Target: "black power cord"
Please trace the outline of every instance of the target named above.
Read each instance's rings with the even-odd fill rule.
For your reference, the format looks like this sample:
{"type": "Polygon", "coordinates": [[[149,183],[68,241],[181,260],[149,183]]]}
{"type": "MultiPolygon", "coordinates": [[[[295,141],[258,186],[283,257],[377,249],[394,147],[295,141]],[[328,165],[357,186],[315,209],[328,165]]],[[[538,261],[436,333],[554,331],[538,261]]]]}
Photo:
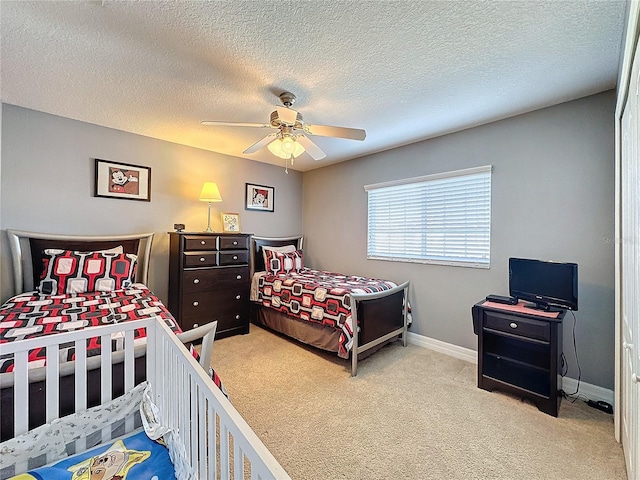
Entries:
{"type": "MultiPolygon", "coordinates": [[[[574,312],[569,310],[573,317],[573,339],[574,353],[577,365],[578,371],[578,376],[576,388],[575,392],[571,393],[568,393],[563,390],[561,392],[564,398],[575,397],[569,400],[572,404],[581,397],[586,401],[590,401],[587,397],[578,393],[579,391],[581,379],[581,368],[579,360],[577,351],[576,336],[576,326],[577,320],[576,316],[574,312]]],[[[564,380],[564,378],[568,372],[568,364],[564,352],[561,355],[561,376],[564,380]]]]}
{"type": "MultiPolygon", "coordinates": [[[[577,352],[576,338],[575,334],[577,319],[573,311],[571,311],[574,320],[573,327],[573,340],[574,350],[578,371],[578,376],[576,390],[572,393],[568,393],[563,390],[560,392],[563,397],[572,403],[579,399],[583,400],[588,405],[609,414],[613,414],[613,407],[608,403],[604,401],[594,401],[583,395],[578,393],[579,392],[581,377],[581,368],[577,352]]],[[[561,377],[564,378],[568,372],[568,364],[563,351],[560,356],[561,366],[561,377]]]]}

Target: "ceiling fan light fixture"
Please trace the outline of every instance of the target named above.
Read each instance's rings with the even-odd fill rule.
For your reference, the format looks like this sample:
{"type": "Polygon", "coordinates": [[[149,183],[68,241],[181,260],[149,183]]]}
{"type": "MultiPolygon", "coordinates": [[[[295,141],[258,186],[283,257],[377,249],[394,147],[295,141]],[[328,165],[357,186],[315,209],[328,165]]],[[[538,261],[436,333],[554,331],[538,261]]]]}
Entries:
{"type": "Polygon", "coordinates": [[[288,153],[286,154],[291,154],[294,152],[295,148],[295,141],[289,136],[284,136],[282,139],[281,147],[283,152],[288,153]]]}
{"type": "Polygon", "coordinates": [[[281,138],[278,138],[268,144],[267,146],[270,152],[276,156],[285,159],[296,158],[306,151],[304,147],[291,136],[286,135],[281,138]]]}

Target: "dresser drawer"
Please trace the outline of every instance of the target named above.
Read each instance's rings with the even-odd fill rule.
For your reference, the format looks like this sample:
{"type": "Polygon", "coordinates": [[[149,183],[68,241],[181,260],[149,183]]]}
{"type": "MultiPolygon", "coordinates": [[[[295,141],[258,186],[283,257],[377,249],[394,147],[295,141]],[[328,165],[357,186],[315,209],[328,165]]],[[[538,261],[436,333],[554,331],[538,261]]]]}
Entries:
{"type": "Polygon", "coordinates": [[[249,286],[249,267],[233,267],[212,269],[194,270],[184,271],[183,276],[183,293],[193,293],[205,291],[208,292],[222,288],[226,289],[230,287],[240,287],[248,290],[249,286]]]}
{"type": "Polygon", "coordinates": [[[539,321],[532,319],[518,317],[516,318],[512,315],[505,315],[495,312],[485,310],[484,327],[493,330],[549,342],[550,338],[550,327],[549,322],[539,321]]]}
{"type": "Polygon", "coordinates": [[[184,251],[207,250],[218,250],[217,241],[218,237],[214,235],[215,236],[201,235],[203,236],[193,235],[185,235],[184,240],[184,251]]]}
{"type": "Polygon", "coordinates": [[[248,264],[249,260],[249,252],[245,250],[243,251],[231,251],[219,252],[219,265],[235,265],[248,264]]]}
{"type": "Polygon", "coordinates": [[[211,252],[202,251],[198,252],[192,252],[184,253],[184,265],[186,268],[203,267],[209,267],[218,265],[218,252],[211,252]]]}
{"type": "Polygon", "coordinates": [[[186,294],[183,297],[183,317],[197,317],[202,318],[211,317],[214,321],[218,317],[226,317],[236,314],[240,315],[248,308],[249,290],[244,287],[238,287],[210,292],[206,292],[186,294]]]}
{"type": "Polygon", "coordinates": [[[227,330],[244,327],[248,329],[249,319],[249,307],[245,305],[242,308],[231,311],[227,311],[207,312],[198,315],[183,317],[180,327],[184,330],[192,329],[218,320],[217,333],[223,333],[227,330]]]}
{"type": "Polygon", "coordinates": [[[249,237],[245,236],[220,236],[219,239],[219,250],[249,250],[249,237]]]}

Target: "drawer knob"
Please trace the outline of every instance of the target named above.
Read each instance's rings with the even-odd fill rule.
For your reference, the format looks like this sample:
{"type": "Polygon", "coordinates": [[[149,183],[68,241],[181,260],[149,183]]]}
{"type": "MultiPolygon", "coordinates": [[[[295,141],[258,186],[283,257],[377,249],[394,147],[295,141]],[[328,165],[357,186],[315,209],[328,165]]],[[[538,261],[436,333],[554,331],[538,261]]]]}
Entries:
{"type": "Polygon", "coordinates": [[[199,243],[201,243],[201,245],[206,245],[206,241],[203,240],[199,243]]]}
{"type": "Polygon", "coordinates": [[[197,278],[193,280],[194,285],[195,284],[197,284],[201,281],[197,278]]]}
{"type": "Polygon", "coordinates": [[[235,241],[234,240],[233,245],[238,245],[238,243],[239,242],[235,241]]]}
{"type": "Polygon", "coordinates": [[[199,325],[198,323],[194,323],[192,328],[196,328],[200,326],[199,325]]]}
{"type": "Polygon", "coordinates": [[[237,260],[238,258],[237,254],[236,256],[235,254],[233,257],[233,260],[237,260]]]}
{"type": "Polygon", "coordinates": [[[243,278],[242,277],[241,275],[237,275],[237,277],[235,277],[239,280],[243,278]]]}
{"type": "Polygon", "coordinates": [[[202,262],[204,262],[206,259],[203,257],[201,257],[200,260],[202,262]]]}
{"type": "Polygon", "coordinates": [[[240,315],[239,314],[235,316],[235,319],[239,320],[240,319],[240,315]]]}
{"type": "Polygon", "coordinates": [[[240,300],[241,298],[240,294],[239,296],[238,294],[236,297],[236,300],[240,300]]]}
{"type": "Polygon", "coordinates": [[[194,301],[193,304],[194,307],[196,307],[200,304],[199,303],[198,301],[194,301]]]}
{"type": "Polygon", "coordinates": [[[510,327],[514,329],[518,327],[517,323],[513,322],[511,322],[510,325],[510,327]]]}

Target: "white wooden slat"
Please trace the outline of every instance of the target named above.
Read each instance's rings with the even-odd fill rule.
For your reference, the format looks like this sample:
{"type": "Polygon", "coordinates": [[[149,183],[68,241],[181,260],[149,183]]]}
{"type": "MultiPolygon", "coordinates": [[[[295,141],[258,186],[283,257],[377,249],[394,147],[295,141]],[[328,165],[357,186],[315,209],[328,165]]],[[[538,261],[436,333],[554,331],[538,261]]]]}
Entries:
{"type": "Polygon", "coordinates": [[[227,425],[220,416],[220,460],[221,478],[223,479],[228,478],[229,474],[230,461],[229,435],[229,431],[227,425]]]}
{"type": "Polygon", "coordinates": [[[28,350],[15,352],[14,359],[14,428],[15,436],[28,432],[28,408],[29,404],[28,365],[28,350]]]}
{"type": "Polygon", "coordinates": [[[125,331],[124,340],[125,355],[124,360],[124,381],[125,391],[130,391],[134,387],[135,381],[135,367],[134,344],[134,331],[132,330],[125,331]]]}
{"type": "Polygon", "coordinates": [[[189,387],[188,388],[188,394],[190,397],[190,407],[188,413],[188,417],[190,421],[189,430],[190,430],[191,460],[191,465],[197,468],[199,449],[197,448],[198,442],[198,421],[199,417],[197,417],[197,386],[189,374],[187,375],[189,387]]]}
{"type": "MultiPolygon", "coordinates": [[[[134,330],[127,330],[124,335],[124,347],[125,351],[124,362],[124,384],[125,392],[129,392],[133,389],[135,382],[134,374],[135,374],[134,338],[134,330]]],[[[126,432],[130,432],[134,430],[135,425],[134,416],[130,415],[125,422],[125,426],[126,432]]]]}
{"type": "MultiPolygon", "coordinates": [[[[87,361],[86,352],[86,339],[79,339],[75,341],[75,402],[74,411],[79,412],[87,408],[87,370],[86,365],[87,361]]],[[[85,437],[76,440],[75,445],[76,452],[80,452],[86,450],[87,444],[87,439],[85,437]]]]}
{"type": "Polygon", "coordinates": [[[234,478],[237,480],[244,480],[244,455],[241,448],[239,443],[234,437],[234,478]]]}
{"type": "Polygon", "coordinates": [[[46,420],[48,423],[59,417],[59,364],[60,360],[59,345],[50,345],[46,351],[46,396],[47,400],[46,407],[46,420]]]}
{"type": "Polygon", "coordinates": [[[87,391],[87,374],[86,363],[87,359],[86,354],[86,340],[80,339],[75,341],[75,413],[85,409],[86,409],[87,403],[86,393],[87,391]]]}
{"type": "Polygon", "coordinates": [[[108,403],[112,398],[112,372],[111,368],[112,364],[112,360],[111,353],[112,355],[111,335],[104,335],[100,337],[101,347],[101,403],[108,403]]]}
{"type": "Polygon", "coordinates": [[[216,436],[217,415],[214,409],[213,402],[209,399],[207,399],[207,414],[205,423],[207,431],[206,443],[208,456],[207,467],[207,475],[201,478],[216,478],[217,474],[217,459],[216,436]]]}
{"type": "Polygon", "coordinates": [[[198,437],[201,439],[198,446],[199,470],[200,478],[207,478],[206,466],[207,462],[205,461],[207,454],[206,450],[208,438],[207,439],[208,432],[206,404],[205,394],[199,388],[197,389],[198,395],[198,408],[196,416],[198,420],[197,424],[198,426],[198,437]],[[205,422],[201,420],[205,418],[205,422]]]}
{"type": "Polygon", "coordinates": [[[180,374],[179,373],[181,388],[181,400],[179,403],[181,407],[180,411],[181,419],[181,437],[183,440],[187,456],[193,465],[193,453],[191,441],[191,431],[190,433],[191,419],[189,413],[191,401],[190,396],[190,386],[186,372],[182,363],[179,368],[180,374]]]}

